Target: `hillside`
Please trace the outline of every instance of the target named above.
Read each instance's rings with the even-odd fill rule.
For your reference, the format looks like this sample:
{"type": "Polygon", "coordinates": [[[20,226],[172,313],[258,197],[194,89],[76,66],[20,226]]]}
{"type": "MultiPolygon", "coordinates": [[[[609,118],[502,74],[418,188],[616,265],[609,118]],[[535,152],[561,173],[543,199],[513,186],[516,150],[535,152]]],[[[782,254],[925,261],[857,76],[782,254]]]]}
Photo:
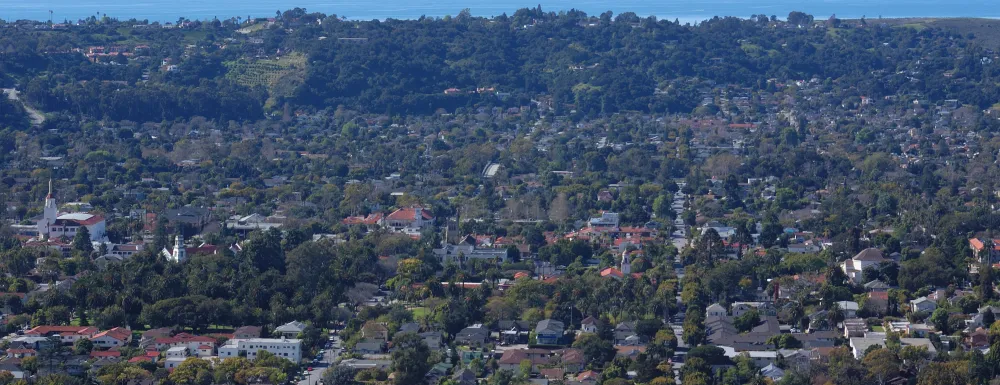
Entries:
{"type": "Polygon", "coordinates": [[[995,19],[975,18],[894,18],[890,19],[867,20],[869,24],[876,22],[896,26],[910,27],[918,29],[933,28],[939,28],[947,31],[954,32],[967,36],[972,33],[974,40],[984,47],[995,49],[1000,49],[1000,20],[995,19]]]}

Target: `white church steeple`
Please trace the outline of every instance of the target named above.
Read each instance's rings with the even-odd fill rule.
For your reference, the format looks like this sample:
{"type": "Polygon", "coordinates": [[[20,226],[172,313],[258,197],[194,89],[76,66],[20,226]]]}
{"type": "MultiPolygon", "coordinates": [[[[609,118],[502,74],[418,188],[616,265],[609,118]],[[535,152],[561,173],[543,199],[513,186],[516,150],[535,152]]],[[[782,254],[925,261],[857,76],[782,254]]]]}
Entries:
{"type": "Polygon", "coordinates": [[[183,262],[186,258],[186,250],[184,244],[182,235],[177,235],[175,239],[175,243],[172,254],[174,262],[183,262]]]}
{"type": "Polygon", "coordinates": [[[37,222],[37,227],[39,238],[48,239],[49,235],[49,225],[54,223],[58,215],[58,211],[56,201],[53,195],[52,181],[50,177],[48,188],[48,193],[45,199],[42,218],[37,222]]]}
{"type": "Polygon", "coordinates": [[[631,268],[629,252],[628,250],[624,250],[622,254],[622,260],[620,270],[623,275],[627,275],[631,274],[631,268]]]}

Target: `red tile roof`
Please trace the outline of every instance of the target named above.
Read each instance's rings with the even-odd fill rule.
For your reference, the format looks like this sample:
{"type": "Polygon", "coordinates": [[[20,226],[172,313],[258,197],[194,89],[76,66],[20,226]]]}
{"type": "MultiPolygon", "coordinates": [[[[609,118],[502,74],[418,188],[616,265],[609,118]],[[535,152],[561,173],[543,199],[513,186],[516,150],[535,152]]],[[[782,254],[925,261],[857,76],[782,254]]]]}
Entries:
{"type": "Polygon", "coordinates": [[[609,267],[601,271],[600,274],[602,277],[606,277],[610,276],[612,277],[623,278],[624,274],[618,269],[613,267],[609,267]]]}
{"type": "Polygon", "coordinates": [[[120,341],[126,341],[130,339],[131,335],[131,331],[124,328],[117,327],[112,329],[99,333],[93,336],[92,339],[100,338],[105,336],[116,339],[120,341]]]}
{"type": "Polygon", "coordinates": [[[93,335],[99,331],[97,328],[88,326],[52,326],[47,325],[36,327],[26,332],[25,335],[34,336],[45,336],[53,334],[68,335],[93,335]]]}
{"type": "Polygon", "coordinates": [[[170,344],[179,343],[198,342],[215,344],[216,340],[210,337],[201,336],[197,336],[186,333],[179,333],[172,337],[160,337],[155,339],[155,344],[170,344]]]}
{"type": "Polygon", "coordinates": [[[106,351],[93,351],[90,353],[90,357],[94,358],[105,357],[119,357],[121,356],[121,352],[116,350],[110,350],[106,351]]]}
{"type": "Polygon", "coordinates": [[[346,225],[374,225],[378,223],[383,217],[383,213],[379,212],[377,213],[373,213],[366,216],[351,216],[343,219],[342,223],[346,225]]]}
{"type": "Polygon", "coordinates": [[[413,207],[411,208],[407,208],[399,209],[388,215],[386,219],[390,220],[401,221],[413,221],[416,217],[416,213],[417,209],[420,209],[423,220],[430,220],[435,219],[428,210],[418,207],[413,207]]]}

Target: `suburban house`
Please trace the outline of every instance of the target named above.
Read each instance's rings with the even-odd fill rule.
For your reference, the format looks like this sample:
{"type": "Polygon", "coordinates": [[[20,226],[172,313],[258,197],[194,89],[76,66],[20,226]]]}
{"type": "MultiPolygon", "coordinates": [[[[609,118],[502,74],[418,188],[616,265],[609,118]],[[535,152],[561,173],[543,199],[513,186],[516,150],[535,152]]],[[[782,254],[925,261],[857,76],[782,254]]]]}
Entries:
{"type": "Polygon", "coordinates": [[[709,306],[706,310],[706,317],[726,317],[728,314],[726,308],[717,303],[716,303],[709,306]]]}
{"type": "Polygon", "coordinates": [[[86,326],[39,326],[29,330],[24,333],[25,336],[34,337],[57,337],[61,340],[63,344],[72,344],[81,339],[90,339],[100,331],[96,327],[86,326]]]}
{"type": "Polygon", "coordinates": [[[438,350],[445,346],[443,337],[441,332],[437,331],[430,331],[428,332],[420,333],[418,334],[422,339],[427,346],[432,350],[438,350]]]}
{"type": "Polygon", "coordinates": [[[459,345],[467,345],[472,346],[485,344],[489,337],[490,331],[481,324],[476,324],[469,327],[464,328],[455,335],[455,343],[459,345]]]}
{"type": "Polygon", "coordinates": [[[163,351],[175,347],[181,346],[185,347],[190,351],[196,351],[200,346],[205,345],[210,346],[214,348],[217,342],[215,338],[204,336],[197,336],[186,333],[179,333],[173,336],[155,338],[153,344],[158,351],[163,351]]]}
{"type": "Polygon", "coordinates": [[[261,338],[262,328],[258,326],[242,326],[244,327],[237,328],[234,332],[234,338],[240,339],[261,338]]]}
{"type": "Polygon", "coordinates": [[[385,343],[383,341],[373,340],[366,340],[359,341],[356,345],[355,343],[354,352],[360,354],[380,354],[384,352],[385,343]]]}
{"type": "Polygon", "coordinates": [[[530,333],[533,329],[529,322],[525,321],[516,321],[504,320],[499,322],[498,321],[498,326],[501,344],[507,345],[528,343],[530,333]]]}
{"type": "Polygon", "coordinates": [[[859,303],[852,301],[838,301],[836,304],[843,313],[845,318],[855,318],[859,309],[859,303]]]}
{"type": "Polygon", "coordinates": [[[124,346],[131,342],[132,338],[132,332],[128,329],[117,327],[106,331],[98,333],[91,338],[91,340],[96,347],[109,348],[124,346]]]}
{"type": "Polygon", "coordinates": [[[536,326],[535,330],[536,338],[536,343],[544,345],[555,345],[560,343],[564,333],[564,323],[560,321],[550,319],[546,319],[539,322],[536,326]]]}
{"type": "Polygon", "coordinates": [[[582,321],[581,322],[581,331],[584,333],[598,333],[598,325],[599,321],[595,318],[591,316],[589,316],[582,321]]]}
{"type": "Polygon", "coordinates": [[[283,336],[287,338],[296,338],[299,334],[303,332],[306,327],[306,324],[296,321],[292,321],[280,326],[275,329],[276,334],[283,336]]]}
{"type": "Polygon", "coordinates": [[[973,238],[968,240],[970,248],[973,252],[973,256],[979,264],[984,264],[982,263],[992,264],[1000,261],[1000,239],[988,239],[984,240],[976,238],[973,238]]]}
{"type": "Polygon", "coordinates": [[[732,316],[737,317],[742,315],[752,310],[756,310],[760,316],[777,316],[777,309],[769,302],[735,302],[732,306],[732,316]]]}
{"type": "Polygon", "coordinates": [[[384,325],[380,323],[369,321],[362,328],[361,332],[364,339],[373,341],[388,342],[389,332],[388,328],[384,325]]]}
{"type": "Polygon", "coordinates": [[[936,308],[937,304],[933,301],[932,301],[925,296],[910,301],[911,309],[912,312],[924,312],[928,313],[933,312],[936,308]]]}
{"type": "Polygon", "coordinates": [[[614,339],[615,345],[627,345],[629,342],[628,338],[633,336],[637,336],[635,330],[636,326],[636,322],[622,322],[617,325],[614,330],[614,339]]]}
{"type": "Polygon", "coordinates": [[[537,373],[540,366],[548,365],[552,360],[552,352],[544,349],[513,349],[511,350],[506,350],[498,361],[499,369],[518,372],[522,361],[530,361],[533,373],[537,373]]]}
{"type": "Polygon", "coordinates": [[[381,220],[384,226],[395,232],[414,233],[419,233],[422,229],[432,226],[435,218],[430,212],[419,206],[399,209],[391,213],[381,220]]]}
{"type": "Polygon", "coordinates": [[[443,263],[454,262],[461,263],[475,259],[496,261],[503,262],[507,262],[507,250],[503,248],[480,248],[474,245],[462,243],[457,245],[446,244],[441,248],[431,250],[443,263]]]}
{"type": "Polygon", "coordinates": [[[194,231],[201,231],[207,225],[211,218],[211,211],[206,208],[185,206],[175,209],[170,209],[166,210],[162,213],[161,217],[166,219],[167,223],[174,229],[178,229],[183,225],[194,231]]]}
{"type": "Polygon", "coordinates": [[[858,282],[862,279],[864,270],[885,262],[892,262],[892,260],[884,258],[881,251],[875,248],[868,248],[860,252],[852,258],[842,262],[841,267],[844,272],[848,277],[851,282],[858,282]]]}

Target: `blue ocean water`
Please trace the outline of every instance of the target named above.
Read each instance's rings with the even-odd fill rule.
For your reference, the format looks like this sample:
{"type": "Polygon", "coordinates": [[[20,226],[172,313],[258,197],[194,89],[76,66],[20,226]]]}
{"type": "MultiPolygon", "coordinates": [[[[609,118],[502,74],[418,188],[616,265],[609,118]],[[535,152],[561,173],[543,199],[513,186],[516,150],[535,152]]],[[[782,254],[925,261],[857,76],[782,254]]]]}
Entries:
{"type": "Polygon", "coordinates": [[[519,8],[540,6],[546,11],[578,9],[594,15],[610,10],[616,14],[630,11],[642,16],[652,15],[664,19],[695,22],[717,16],[747,17],[758,14],[775,15],[783,19],[790,11],[799,10],[813,15],[818,19],[824,19],[835,13],[839,18],[918,17],[1000,17],[1000,0],[721,0],[427,0],[391,0],[369,1],[334,0],[105,0],[0,0],[0,17],[8,21],[21,19],[48,20],[50,9],[56,22],[67,20],[73,21],[93,15],[164,22],[175,21],[181,17],[200,20],[236,17],[272,17],[276,11],[297,7],[358,20],[384,19],[388,18],[411,19],[423,16],[436,16],[455,15],[466,7],[476,16],[510,15],[519,8]]]}

